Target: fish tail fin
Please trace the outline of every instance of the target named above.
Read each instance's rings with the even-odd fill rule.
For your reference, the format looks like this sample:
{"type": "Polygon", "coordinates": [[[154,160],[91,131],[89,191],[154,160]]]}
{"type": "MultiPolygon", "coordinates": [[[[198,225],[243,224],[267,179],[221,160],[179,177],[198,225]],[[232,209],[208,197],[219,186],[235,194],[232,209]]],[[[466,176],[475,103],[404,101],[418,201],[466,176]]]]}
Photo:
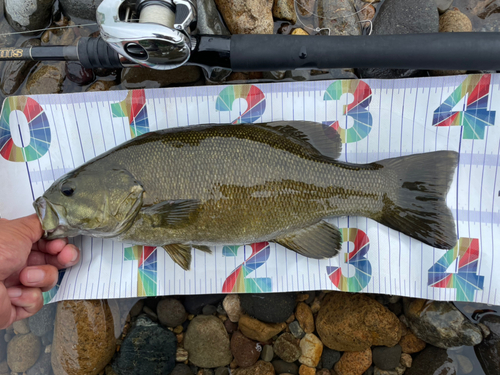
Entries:
{"type": "Polygon", "coordinates": [[[376,163],[383,165],[391,177],[396,179],[397,190],[393,199],[386,196],[383,209],[376,220],[382,224],[408,235],[436,248],[445,249],[450,249],[454,247],[457,241],[455,220],[446,204],[446,197],[451,185],[458,162],[458,153],[453,151],[438,151],[383,160],[376,163]]]}

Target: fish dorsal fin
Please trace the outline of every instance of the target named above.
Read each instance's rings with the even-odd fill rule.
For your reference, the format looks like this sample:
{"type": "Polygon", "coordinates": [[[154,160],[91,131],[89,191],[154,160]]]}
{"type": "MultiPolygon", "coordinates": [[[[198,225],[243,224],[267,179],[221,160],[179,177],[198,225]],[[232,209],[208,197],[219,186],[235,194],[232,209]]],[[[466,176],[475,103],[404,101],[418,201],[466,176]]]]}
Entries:
{"type": "Polygon", "coordinates": [[[275,239],[274,242],[275,242],[296,252],[307,257],[317,259],[321,259],[334,257],[341,250],[342,242],[342,235],[338,228],[325,221],[321,221],[316,224],[306,227],[286,236],[275,239]]]}
{"type": "Polygon", "coordinates": [[[172,200],[164,201],[159,203],[142,209],[140,213],[153,217],[154,226],[175,226],[182,225],[190,221],[197,212],[201,201],[193,199],[184,199],[182,200],[172,200]]]}
{"type": "Polygon", "coordinates": [[[336,159],[340,156],[342,149],[342,141],[339,133],[332,127],[326,126],[318,122],[304,121],[279,121],[262,124],[273,128],[281,133],[285,136],[304,142],[307,142],[323,155],[336,159]]]}
{"type": "Polygon", "coordinates": [[[212,249],[211,251],[210,247],[203,245],[194,245],[193,243],[192,247],[203,252],[210,254],[212,253],[212,249]]]}
{"type": "Polygon", "coordinates": [[[190,270],[191,256],[191,246],[184,244],[170,244],[168,245],[164,245],[163,247],[168,254],[172,259],[177,264],[186,271],[190,270]]]}

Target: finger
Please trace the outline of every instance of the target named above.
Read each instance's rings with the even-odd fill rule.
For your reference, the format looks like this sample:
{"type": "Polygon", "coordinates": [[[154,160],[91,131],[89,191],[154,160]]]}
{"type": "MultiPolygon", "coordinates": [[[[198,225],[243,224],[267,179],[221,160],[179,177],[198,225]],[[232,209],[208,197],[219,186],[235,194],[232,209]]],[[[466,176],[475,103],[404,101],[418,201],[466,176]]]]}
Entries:
{"type": "Polygon", "coordinates": [[[22,232],[25,236],[31,240],[31,243],[35,243],[41,238],[43,234],[43,230],[39,219],[36,213],[28,216],[17,219],[12,220],[13,228],[19,228],[18,230],[22,232]]]}
{"type": "Polygon", "coordinates": [[[49,241],[42,239],[41,239],[33,244],[32,249],[33,250],[35,250],[55,255],[59,253],[69,241],[65,238],[63,239],[57,239],[49,241]]]}
{"type": "Polygon", "coordinates": [[[43,300],[42,291],[38,288],[15,287],[8,290],[10,297],[11,304],[15,307],[15,316],[14,321],[21,320],[29,317],[37,313],[43,306],[43,300]],[[13,297],[15,291],[19,297],[13,297]]]}
{"type": "Polygon", "coordinates": [[[28,258],[27,266],[35,266],[47,264],[52,265],[59,269],[67,268],[72,266],[78,263],[80,256],[80,252],[78,248],[72,244],[68,244],[62,249],[60,253],[56,255],[52,255],[44,253],[37,251],[32,251],[28,258]]]}
{"type": "Polygon", "coordinates": [[[1,330],[9,326],[14,321],[16,314],[16,310],[11,304],[10,298],[8,294],[7,290],[3,283],[0,283],[0,330],[1,330]]]}
{"type": "Polygon", "coordinates": [[[22,270],[19,276],[19,279],[22,285],[27,286],[25,287],[39,288],[43,291],[47,291],[51,289],[56,285],[58,278],[58,272],[57,268],[51,265],[43,265],[37,266],[27,267],[22,270]]]}

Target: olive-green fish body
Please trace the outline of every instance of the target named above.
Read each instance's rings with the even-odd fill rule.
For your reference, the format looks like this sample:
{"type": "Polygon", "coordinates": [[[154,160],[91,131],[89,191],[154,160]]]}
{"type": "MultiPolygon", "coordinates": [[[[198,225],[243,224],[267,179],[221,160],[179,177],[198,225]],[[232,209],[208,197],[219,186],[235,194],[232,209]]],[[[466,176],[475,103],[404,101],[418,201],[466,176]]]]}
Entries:
{"type": "Polygon", "coordinates": [[[85,198],[85,204],[98,207],[100,223],[92,228],[81,228],[78,233],[114,238],[125,243],[165,247],[174,260],[185,268],[189,267],[190,245],[207,251],[206,246],[274,241],[309,257],[320,258],[334,256],[339,250],[342,242],[339,230],[321,219],[328,217],[350,215],[366,216],[438,247],[452,247],[456,238],[451,214],[445,205],[445,199],[456,164],[456,153],[446,151],[391,159],[364,165],[347,164],[336,160],[341,148],[339,136],[330,128],[324,129],[320,123],[279,123],[265,124],[211,125],[173,129],[145,134],[101,155],[57,181],[44,196],[59,218],[63,215],[56,208],[64,205],[67,218],[58,222],[74,228],[79,226],[67,211],[81,190],[98,192],[102,189],[111,191],[101,199],[91,195],[85,198]],[[110,173],[120,173],[114,180],[120,193],[98,185],[90,176],[106,176],[111,179],[110,173]],[[74,191],[68,196],[60,193],[69,186],[74,191]],[[109,215],[114,218],[111,224],[103,225],[109,215]],[[433,157],[440,160],[431,165],[433,157]],[[139,208],[134,198],[141,200],[139,208]],[[68,202],[60,203],[62,196],[68,202]],[[443,172],[436,176],[435,170],[443,172]]]}

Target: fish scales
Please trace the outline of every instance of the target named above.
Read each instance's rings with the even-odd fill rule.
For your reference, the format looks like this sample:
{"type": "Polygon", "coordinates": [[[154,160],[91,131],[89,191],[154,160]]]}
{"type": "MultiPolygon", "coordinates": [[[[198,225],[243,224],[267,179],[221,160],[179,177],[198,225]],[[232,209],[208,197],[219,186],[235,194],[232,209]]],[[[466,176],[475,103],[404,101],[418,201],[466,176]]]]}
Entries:
{"type": "Polygon", "coordinates": [[[140,217],[130,230],[119,238],[124,242],[139,243],[164,244],[167,237],[169,242],[212,244],[237,244],[242,242],[271,240],[282,234],[315,222],[326,216],[338,216],[350,214],[361,214],[370,215],[382,208],[382,195],[388,188],[388,181],[382,178],[381,172],[370,165],[352,167],[327,158],[314,156],[303,146],[263,128],[247,125],[231,125],[231,134],[222,134],[218,128],[198,132],[168,133],[150,138],[149,142],[123,148],[103,159],[104,167],[108,164],[117,165],[121,164],[140,180],[145,189],[144,206],[153,205],[168,199],[197,199],[201,201],[200,211],[195,221],[182,228],[164,228],[152,227],[148,218],[140,217]]]}

